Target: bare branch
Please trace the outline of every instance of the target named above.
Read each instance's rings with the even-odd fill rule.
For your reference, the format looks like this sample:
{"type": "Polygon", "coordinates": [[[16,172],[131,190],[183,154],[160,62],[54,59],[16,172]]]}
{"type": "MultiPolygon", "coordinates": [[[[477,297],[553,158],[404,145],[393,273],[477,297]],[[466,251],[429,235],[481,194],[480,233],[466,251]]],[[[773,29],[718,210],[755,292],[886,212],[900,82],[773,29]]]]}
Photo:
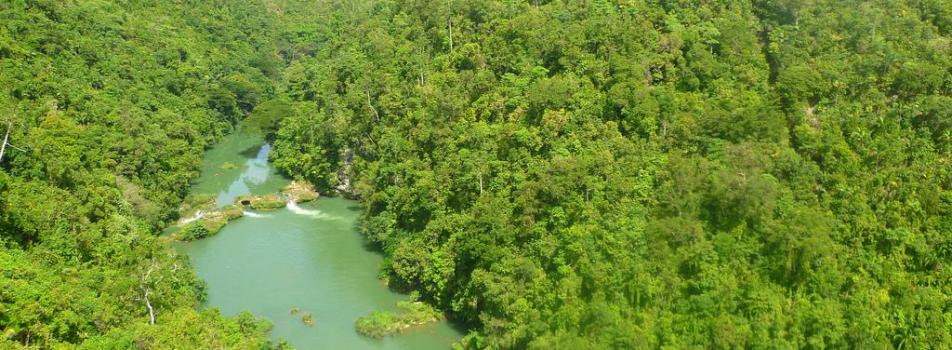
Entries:
{"type": "Polygon", "coordinates": [[[24,149],[9,143],[6,144],[6,145],[22,152],[26,152],[28,151],[24,149]]]}
{"type": "Polygon", "coordinates": [[[147,308],[149,312],[150,320],[150,324],[153,325],[155,324],[155,312],[153,307],[149,299],[149,294],[152,292],[146,286],[146,284],[150,275],[156,268],[154,257],[151,261],[150,265],[145,274],[140,280],[140,290],[142,291],[144,300],[147,308]]]}
{"type": "Polygon", "coordinates": [[[371,98],[369,92],[365,91],[365,93],[367,97],[367,101],[368,105],[374,113],[376,118],[376,121],[379,122],[380,120],[380,116],[376,108],[373,106],[371,98]]]}
{"type": "Polygon", "coordinates": [[[8,143],[9,134],[12,127],[12,124],[8,122],[8,125],[2,144],[0,144],[0,161],[2,161],[6,146],[8,143]]]}

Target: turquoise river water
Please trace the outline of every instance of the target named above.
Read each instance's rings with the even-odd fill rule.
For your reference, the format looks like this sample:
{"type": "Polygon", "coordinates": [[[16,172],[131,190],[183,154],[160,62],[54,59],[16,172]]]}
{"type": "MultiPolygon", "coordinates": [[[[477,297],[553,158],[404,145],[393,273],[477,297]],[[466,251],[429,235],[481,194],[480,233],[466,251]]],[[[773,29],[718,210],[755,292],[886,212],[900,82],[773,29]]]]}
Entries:
{"type": "MultiPolygon", "coordinates": [[[[233,315],[246,310],[273,323],[272,338],[286,340],[298,349],[447,349],[463,335],[445,322],[411,329],[401,334],[381,339],[367,338],[356,333],[354,325],[356,319],[375,310],[396,310],[397,301],[406,300],[407,296],[392,292],[377,277],[382,256],[366,247],[364,239],[355,228],[360,211],[358,202],[339,198],[322,198],[316,201],[267,212],[246,212],[245,216],[228,223],[218,235],[203,240],[175,244],[177,251],[188,255],[198,275],[207,282],[208,300],[206,306],[219,308],[225,315],[233,315]],[[301,320],[301,314],[290,315],[291,307],[313,315],[316,324],[307,327],[301,320]]],[[[289,182],[270,167],[267,159],[270,147],[258,136],[235,132],[206,153],[200,176],[191,191],[216,195],[218,206],[231,204],[238,195],[275,193],[289,182]]]]}

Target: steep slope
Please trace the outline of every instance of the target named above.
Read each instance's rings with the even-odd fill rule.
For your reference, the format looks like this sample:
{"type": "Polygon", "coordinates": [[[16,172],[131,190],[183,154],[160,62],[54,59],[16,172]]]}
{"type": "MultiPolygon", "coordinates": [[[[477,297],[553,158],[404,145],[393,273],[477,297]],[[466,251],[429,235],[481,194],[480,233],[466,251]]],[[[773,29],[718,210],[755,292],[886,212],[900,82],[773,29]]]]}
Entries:
{"type": "Polygon", "coordinates": [[[349,179],[366,205],[364,231],[389,257],[386,269],[391,285],[420,291],[430,301],[477,329],[463,343],[473,348],[867,348],[952,346],[952,278],[949,271],[952,248],[952,170],[950,7],[949,1],[502,1],[389,1],[366,2],[333,1],[303,5],[291,13],[301,17],[283,31],[286,57],[295,58],[284,74],[297,113],[275,129],[275,165],[330,190],[349,179]]]}
{"type": "Polygon", "coordinates": [[[135,2],[24,0],[0,3],[0,132],[9,133],[9,144],[0,160],[0,348],[70,348],[107,349],[148,348],[268,348],[267,327],[246,314],[233,321],[213,311],[198,312],[195,308],[203,297],[202,285],[185,262],[155,237],[161,224],[175,217],[175,208],[184,196],[205,146],[227,131],[273,91],[271,78],[277,77],[281,63],[271,42],[272,15],[261,3],[224,1],[139,1],[135,2]]]}

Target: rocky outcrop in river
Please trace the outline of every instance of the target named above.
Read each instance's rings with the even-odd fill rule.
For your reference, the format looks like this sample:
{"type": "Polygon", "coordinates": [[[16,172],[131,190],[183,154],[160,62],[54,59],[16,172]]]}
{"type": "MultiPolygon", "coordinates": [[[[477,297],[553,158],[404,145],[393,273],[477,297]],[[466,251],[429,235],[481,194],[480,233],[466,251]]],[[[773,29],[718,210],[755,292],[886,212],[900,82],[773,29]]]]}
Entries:
{"type": "Polygon", "coordinates": [[[319,194],[313,185],[304,181],[293,181],[281,190],[282,194],[290,201],[297,203],[301,203],[315,200],[319,198],[319,194]]]}

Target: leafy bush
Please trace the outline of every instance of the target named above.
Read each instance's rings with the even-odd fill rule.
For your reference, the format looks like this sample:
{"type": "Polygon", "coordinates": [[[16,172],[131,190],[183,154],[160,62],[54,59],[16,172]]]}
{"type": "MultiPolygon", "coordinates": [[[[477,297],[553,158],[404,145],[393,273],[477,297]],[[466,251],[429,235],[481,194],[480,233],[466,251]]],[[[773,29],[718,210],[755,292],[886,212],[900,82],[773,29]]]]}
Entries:
{"type": "Polygon", "coordinates": [[[398,326],[397,317],[392,313],[388,312],[374,311],[370,315],[361,317],[356,322],[356,328],[357,332],[365,336],[380,338],[391,334],[395,332],[398,326]]]}
{"type": "Polygon", "coordinates": [[[196,221],[188,224],[182,228],[180,235],[180,239],[184,241],[189,241],[196,240],[208,237],[210,234],[210,230],[206,226],[200,219],[196,221]]]}
{"type": "Polygon", "coordinates": [[[442,313],[430,305],[424,303],[419,301],[400,301],[397,305],[402,309],[399,313],[395,313],[379,311],[374,311],[369,315],[359,318],[356,322],[356,329],[360,334],[371,337],[378,338],[400,332],[414,326],[421,325],[438,321],[442,319],[442,313]]]}

